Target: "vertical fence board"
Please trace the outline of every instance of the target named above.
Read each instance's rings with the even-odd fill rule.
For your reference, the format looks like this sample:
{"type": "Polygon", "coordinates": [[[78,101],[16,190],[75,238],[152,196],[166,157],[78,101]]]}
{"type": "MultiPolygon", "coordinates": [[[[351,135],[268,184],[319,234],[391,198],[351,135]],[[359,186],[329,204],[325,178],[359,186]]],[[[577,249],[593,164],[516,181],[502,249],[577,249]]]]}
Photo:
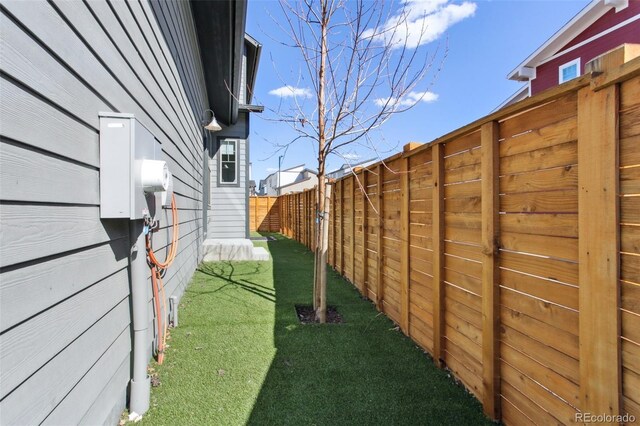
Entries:
{"type": "Polygon", "coordinates": [[[340,258],[340,271],[341,275],[345,275],[344,247],[345,247],[344,240],[345,242],[345,227],[346,229],[344,218],[344,187],[345,179],[340,180],[340,201],[339,205],[340,209],[340,239],[341,243],[340,258]]]}
{"type": "Polygon", "coordinates": [[[350,248],[351,252],[350,257],[350,265],[352,281],[357,287],[355,268],[355,258],[356,246],[355,242],[356,232],[355,222],[356,218],[355,191],[357,180],[355,173],[351,177],[351,189],[349,195],[351,199],[350,218],[351,221],[350,226],[350,248]]]}
{"type": "Polygon", "coordinates": [[[362,201],[362,230],[361,234],[362,254],[362,267],[361,271],[363,293],[365,297],[368,297],[368,259],[367,238],[368,228],[367,224],[368,210],[368,203],[369,203],[367,194],[368,188],[368,176],[369,172],[365,169],[362,174],[362,189],[361,193],[362,201]]]}
{"type": "Polygon", "coordinates": [[[433,171],[432,175],[433,183],[433,205],[432,209],[433,213],[433,242],[433,332],[433,358],[438,365],[442,365],[444,357],[444,332],[445,328],[444,309],[444,236],[445,232],[444,217],[444,146],[441,144],[437,144],[432,147],[432,163],[433,171]]]}
{"type": "Polygon", "coordinates": [[[500,385],[499,344],[500,340],[499,327],[499,314],[498,253],[499,222],[498,218],[499,208],[499,126],[497,122],[490,122],[482,126],[481,133],[481,179],[482,261],[482,340],[483,350],[482,354],[483,380],[483,405],[485,414],[494,419],[500,419],[500,385]]]}
{"type": "Polygon", "coordinates": [[[580,90],[578,96],[578,112],[579,168],[578,172],[579,192],[579,244],[580,362],[580,387],[581,407],[584,412],[617,415],[621,413],[621,379],[619,299],[620,295],[618,250],[619,244],[618,205],[618,87],[614,85],[594,93],[588,88],[580,90]]]}
{"type": "Polygon", "coordinates": [[[410,205],[409,182],[409,156],[406,156],[401,159],[400,182],[400,195],[401,199],[400,210],[400,225],[401,229],[400,238],[401,245],[400,264],[401,271],[400,284],[400,309],[401,319],[400,324],[401,328],[405,334],[409,335],[409,275],[410,271],[409,250],[409,229],[410,225],[409,212],[410,205]]]}
{"type": "Polygon", "coordinates": [[[383,184],[382,167],[379,163],[377,167],[377,181],[378,213],[378,223],[377,246],[377,278],[376,301],[376,306],[379,311],[384,312],[383,301],[384,292],[383,269],[383,234],[384,230],[383,207],[383,184]]]}

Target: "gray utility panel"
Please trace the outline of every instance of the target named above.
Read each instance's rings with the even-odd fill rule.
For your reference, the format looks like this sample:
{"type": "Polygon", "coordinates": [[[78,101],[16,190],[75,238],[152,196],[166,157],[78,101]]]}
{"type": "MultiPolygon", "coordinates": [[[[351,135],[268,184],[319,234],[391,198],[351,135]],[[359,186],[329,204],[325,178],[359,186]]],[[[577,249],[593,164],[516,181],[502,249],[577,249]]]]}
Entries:
{"type": "Polygon", "coordinates": [[[112,113],[100,113],[100,218],[117,218],[142,219],[146,216],[155,216],[156,205],[161,206],[153,193],[167,188],[169,177],[160,142],[156,140],[152,133],[136,120],[132,114],[112,113]],[[156,187],[149,187],[149,172],[157,174],[156,187]]]}

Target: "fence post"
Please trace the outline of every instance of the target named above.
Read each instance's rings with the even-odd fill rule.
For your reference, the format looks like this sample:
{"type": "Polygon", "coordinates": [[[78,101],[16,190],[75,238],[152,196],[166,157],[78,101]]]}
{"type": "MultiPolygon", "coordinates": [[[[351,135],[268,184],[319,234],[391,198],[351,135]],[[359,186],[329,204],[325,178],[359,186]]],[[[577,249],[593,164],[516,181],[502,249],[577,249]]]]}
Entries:
{"type": "Polygon", "coordinates": [[[332,203],[331,207],[332,233],[332,266],[336,271],[337,259],[337,255],[336,251],[337,241],[336,217],[337,211],[337,186],[335,182],[333,183],[334,187],[331,196],[332,203]]]}
{"type": "Polygon", "coordinates": [[[259,205],[260,198],[255,198],[254,201],[255,201],[254,208],[254,231],[259,231],[259,221],[258,217],[259,209],[259,205]]]}
{"type": "Polygon", "coordinates": [[[363,292],[364,296],[368,298],[368,256],[367,243],[368,221],[368,200],[367,196],[368,176],[368,171],[364,168],[362,175],[362,189],[361,193],[362,199],[362,226],[361,243],[363,248],[362,257],[362,268],[363,292]]]}
{"type": "Polygon", "coordinates": [[[288,236],[292,238],[293,238],[294,234],[293,232],[294,228],[294,219],[295,221],[294,214],[294,196],[293,194],[289,194],[287,195],[288,203],[288,209],[289,219],[290,217],[288,224],[288,236]]]}
{"type": "Polygon", "coordinates": [[[305,212],[307,232],[307,244],[310,250],[312,250],[312,236],[311,232],[312,228],[311,213],[311,190],[307,190],[306,195],[306,208],[305,212]]]}
{"type": "Polygon", "coordinates": [[[351,280],[356,287],[359,285],[356,282],[356,177],[355,172],[351,177],[351,280]]]}
{"type": "Polygon", "coordinates": [[[434,360],[438,366],[443,366],[444,350],[444,331],[445,327],[444,312],[444,148],[443,144],[436,144],[432,146],[433,188],[433,196],[432,200],[433,204],[433,233],[432,237],[433,251],[433,355],[434,360]]]}
{"type": "Polygon", "coordinates": [[[276,198],[278,205],[278,217],[280,221],[278,225],[278,230],[279,228],[281,234],[284,234],[284,202],[282,201],[282,197],[278,197],[276,198]]]}
{"type": "Polygon", "coordinates": [[[589,87],[581,89],[578,93],[578,165],[579,289],[580,392],[581,410],[585,412],[614,415],[621,415],[621,391],[620,312],[619,261],[618,252],[619,248],[618,159],[618,121],[619,89],[616,84],[595,92],[589,87]]]}
{"type": "Polygon", "coordinates": [[[311,205],[312,199],[311,194],[312,196],[311,190],[307,190],[306,201],[306,207],[305,214],[307,225],[307,244],[310,250],[313,251],[313,245],[312,230],[313,226],[312,221],[312,216],[311,205]]]}
{"type": "Polygon", "coordinates": [[[409,188],[409,157],[406,153],[410,150],[410,146],[404,146],[405,156],[400,160],[401,164],[400,175],[400,195],[401,199],[400,206],[400,228],[401,233],[400,238],[401,247],[400,260],[401,277],[400,278],[400,324],[402,331],[409,336],[409,273],[410,269],[409,248],[409,225],[410,221],[409,212],[410,205],[409,188]]]}
{"type": "Polygon", "coordinates": [[[272,208],[275,206],[278,201],[277,197],[272,203],[271,197],[270,196],[267,200],[267,207],[269,210],[269,232],[273,232],[273,216],[275,216],[270,213],[276,209],[272,208]]]}
{"type": "Polygon", "coordinates": [[[268,197],[267,203],[269,215],[269,232],[273,232],[273,228],[274,228],[273,224],[275,212],[275,211],[274,207],[278,200],[276,197],[272,202],[272,197],[268,197]],[[271,212],[274,212],[274,214],[271,214],[271,212]]]}
{"type": "Polygon", "coordinates": [[[384,312],[383,300],[384,296],[384,282],[382,273],[383,269],[383,237],[384,219],[383,214],[384,210],[383,195],[383,185],[382,166],[378,163],[377,170],[377,185],[378,207],[378,223],[377,246],[377,278],[376,301],[376,307],[380,312],[384,312]]]}
{"type": "Polygon", "coordinates": [[[300,198],[300,194],[299,191],[296,195],[296,241],[301,242],[302,242],[302,222],[300,219],[300,202],[301,202],[300,198]]]}
{"type": "Polygon", "coordinates": [[[291,194],[289,194],[285,196],[287,201],[287,218],[288,216],[287,225],[287,235],[288,237],[292,237],[293,222],[293,211],[292,206],[293,202],[293,198],[291,194]]]}
{"type": "Polygon", "coordinates": [[[340,182],[340,214],[341,220],[340,225],[340,243],[341,247],[340,258],[340,273],[343,277],[345,275],[344,258],[344,246],[345,248],[344,239],[345,228],[344,217],[344,185],[345,179],[343,178],[340,182]]]}
{"type": "Polygon", "coordinates": [[[499,347],[500,338],[499,327],[499,285],[498,281],[499,273],[498,267],[499,209],[499,124],[495,122],[488,122],[481,127],[481,210],[482,234],[481,238],[482,262],[482,327],[483,405],[485,414],[493,419],[500,419],[500,380],[499,347]]]}
{"type": "Polygon", "coordinates": [[[291,238],[295,237],[294,236],[293,229],[294,231],[294,219],[295,221],[294,214],[295,212],[293,206],[294,208],[294,196],[293,194],[289,194],[286,196],[288,200],[288,213],[290,220],[289,218],[288,225],[288,236],[291,238]]]}
{"type": "Polygon", "coordinates": [[[304,225],[304,244],[310,248],[309,235],[309,192],[304,190],[303,195],[303,201],[304,207],[303,211],[304,225]]]}

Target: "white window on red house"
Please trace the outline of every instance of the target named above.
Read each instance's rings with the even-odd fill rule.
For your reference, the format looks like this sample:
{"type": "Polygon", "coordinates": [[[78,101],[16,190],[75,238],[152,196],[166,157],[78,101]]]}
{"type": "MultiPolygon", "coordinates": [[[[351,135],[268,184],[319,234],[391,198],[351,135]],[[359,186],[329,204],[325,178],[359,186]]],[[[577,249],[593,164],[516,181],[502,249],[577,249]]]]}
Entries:
{"type": "Polygon", "coordinates": [[[580,74],[580,58],[576,59],[564,64],[559,67],[559,84],[560,84],[578,77],[580,74]]]}

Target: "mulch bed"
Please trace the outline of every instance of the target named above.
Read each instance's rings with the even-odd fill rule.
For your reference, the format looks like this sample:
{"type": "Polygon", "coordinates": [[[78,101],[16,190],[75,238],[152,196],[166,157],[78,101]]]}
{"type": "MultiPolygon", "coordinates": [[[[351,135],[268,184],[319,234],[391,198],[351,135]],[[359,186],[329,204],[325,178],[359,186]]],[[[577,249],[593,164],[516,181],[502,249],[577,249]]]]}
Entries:
{"type": "MultiPolygon", "coordinates": [[[[307,305],[295,305],[297,316],[301,324],[311,324],[318,323],[313,306],[307,305]]],[[[327,306],[327,314],[326,323],[332,324],[345,323],[342,317],[335,306],[327,306]]]]}

